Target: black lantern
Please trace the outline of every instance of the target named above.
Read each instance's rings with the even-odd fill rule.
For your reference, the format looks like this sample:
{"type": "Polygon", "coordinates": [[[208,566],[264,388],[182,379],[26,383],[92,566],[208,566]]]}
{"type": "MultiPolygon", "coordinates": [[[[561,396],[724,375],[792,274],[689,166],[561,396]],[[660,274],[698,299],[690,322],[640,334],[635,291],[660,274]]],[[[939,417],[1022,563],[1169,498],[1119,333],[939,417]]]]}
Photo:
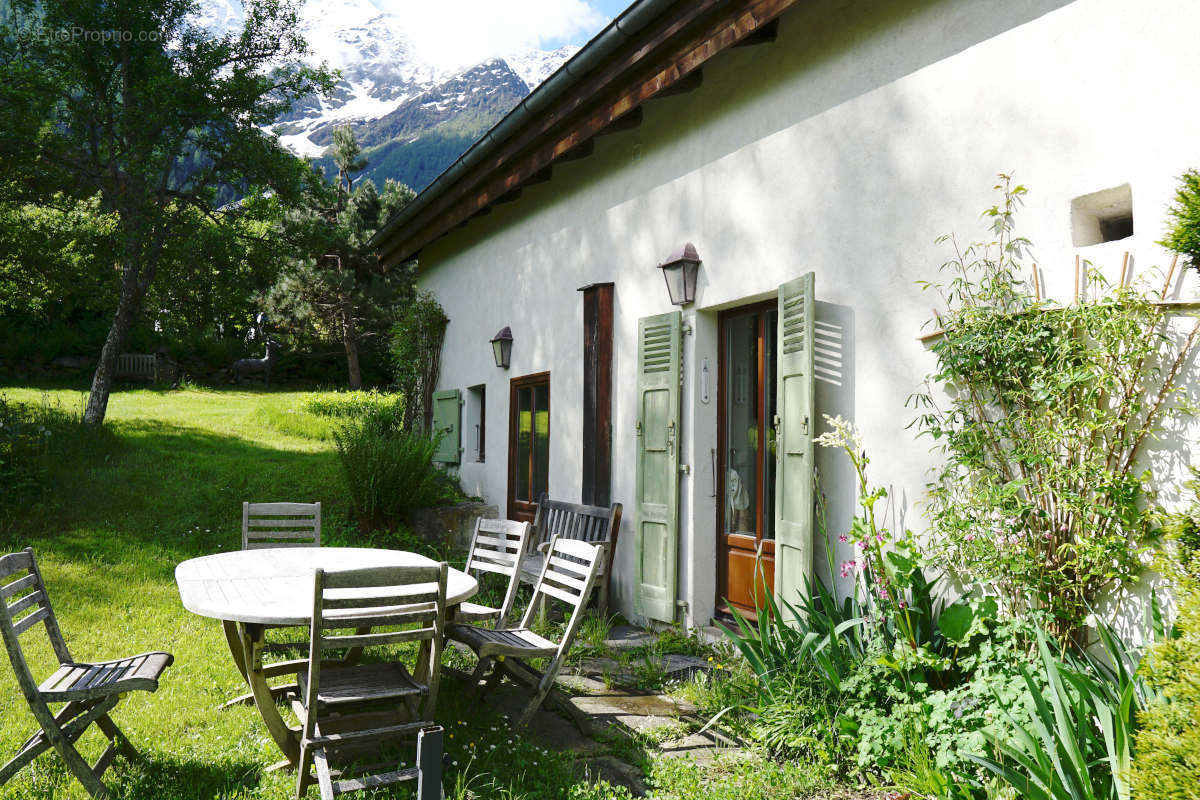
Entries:
{"type": "Polygon", "coordinates": [[[510,328],[506,326],[497,333],[495,337],[490,340],[492,344],[496,366],[505,369],[509,369],[513,339],[510,328]]]}
{"type": "Polygon", "coordinates": [[[663,272],[672,304],[682,306],[694,302],[697,275],[700,259],[696,248],[689,242],[672,253],[659,267],[663,272]]]}

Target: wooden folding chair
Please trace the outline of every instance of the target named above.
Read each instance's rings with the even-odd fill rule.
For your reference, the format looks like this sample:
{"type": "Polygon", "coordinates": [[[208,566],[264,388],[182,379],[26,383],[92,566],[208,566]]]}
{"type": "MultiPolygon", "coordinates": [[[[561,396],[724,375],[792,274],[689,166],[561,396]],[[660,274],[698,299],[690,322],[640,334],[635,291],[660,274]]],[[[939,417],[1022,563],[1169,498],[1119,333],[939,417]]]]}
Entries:
{"type": "Polygon", "coordinates": [[[111,796],[102,779],[118,751],[133,759],[138,754],[109,715],[124,694],[131,691],[157,691],[160,675],[174,660],[166,652],[154,652],[112,661],[91,663],[75,662],[66,646],[31,547],[24,551],[0,557],[0,632],[20,687],[41,730],[24,742],[17,755],[0,768],[1,786],[38,755],[52,747],[57,750],[72,773],[92,796],[103,799],[111,796]],[[42,622],[60,666],[49,678],[38,685],[26,661],[19,637],[33,628],[42,622]],[[94,723],[110,742],[94,765],[89,765],[75,747],[76,740],[94,723]],[[65,704],[56,714],[50,710],[50,704],[65,704]]]}
{"type": "Polygon", "coordinates": [[[242,523],[242,549],[289,547],[319,547],[321,530],[321,503],[292,503],[288,502],[260,503],[243,502],[242,523]]]}
{"type": "Polygon", "coordinates": [[[476,687],[494,661],[495,667],[487,683],[488,690],[495,686],[503,672],[533,688],[534,694],[516,723],[517,727],[525,727],[550,692],[579,628],[584,607],[596,580],[603,549],[585,542],[555,536],[551,541],[528,608],[519,627],[501,630],[453,623],[447,627],[447,636],[468,646],[478,655],[479,662],[471,680],[476,687]],[[530,626],[543,599],[558,599],[573,609],[562,638],[557,644],[535,633],[530,626]],[[542,657],[551,659],[544,673],[539,673],[522,660],[542,657]]]}
{"type": "Polygon", "coordinates": [[[596,584],[599,591],[598,609],[601,616],[607,616],[609,604],[609,576],[619,534],[623,508],[622,503],[614,503],[609,507],[591,506],[552,500],[544,492],[539,499],[533,524],[535,543],[522,561],[521,580],[531,584],[536,581],[543,565],[544,554],[554,536],[581,541],[603,548],[596,584]]]}
{"type": "Polygon", "coordinates": [[[315,573],[313,610],[308,668],[298,675],[300,697],[293,706],[303,728],[297,782],[297,798],[302,798],[313,781],[309,768],[314,766],[322,800],[347,791],[376,787],[412,779],[418,780],[418,800],[441,800],[441,730],[433,723],[440,678],[440,664],[445,632],[447,563],[434,566],[386,567],[315,573]],[[395,644],[403,642],[421,642],[413,673],[396,661],[334,667],[322,662],[325,651],[395,644]],[[373,754],[385,740],[417,737],[417,766],[399,769],[395,762],[338,770],[330,762],[361,761],[366,752],[373,754]],[[347,633],[371,628],[371,633],[347,633]]]}
{"type": "MultiPolygon", "coordinates": [[[[242,550],[287,547],[319,547],[321,542],[321,503],[301,503],[283,502],[259,503],[243,502],[242,525],[242,550]]],[[[309,646],[307,641],[275,640],[263,644],[263,652],[282,653],[296,663],[272,664],[272,668],[279,674],[289,674],[302,664],[309,646]]],[[[226,701],[221,708],[254,703],[253,693],[246,692],[226,701]]],[[[286,695],[297,690],[294,683],[271,686],[272,693],[275,697],[286,695]]],[[[295,628],[295,626],[265,626],[269,628],[295,628]]]]}
{"type": "Polygon", "coordinates": [[[455,611],[454,622],[465,623],[492,622],[495,628],[505,627],[516,597],[519,581],[518,573],[521,559],[526,547],[531,528],[528,522],[478,518],[466,562],[466,571],[479,575],[483,573],[495,573],[508,577],[508,586],[500,609],[470,602],[462,602],[455,611]]]}

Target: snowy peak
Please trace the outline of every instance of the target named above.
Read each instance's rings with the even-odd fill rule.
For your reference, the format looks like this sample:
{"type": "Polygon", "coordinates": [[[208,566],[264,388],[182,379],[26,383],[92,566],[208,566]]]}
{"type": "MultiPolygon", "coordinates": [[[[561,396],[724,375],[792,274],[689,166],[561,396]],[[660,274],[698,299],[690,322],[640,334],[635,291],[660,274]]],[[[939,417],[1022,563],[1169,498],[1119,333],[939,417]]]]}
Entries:
{"type": "Polygon", "coordinates": [[[539,85],[579,51],[579,46],[567,45],[552,51],[529,49],[521,50],[506,55],[502,58],[512,70],[524,81],[531,91],[539,85]]]}

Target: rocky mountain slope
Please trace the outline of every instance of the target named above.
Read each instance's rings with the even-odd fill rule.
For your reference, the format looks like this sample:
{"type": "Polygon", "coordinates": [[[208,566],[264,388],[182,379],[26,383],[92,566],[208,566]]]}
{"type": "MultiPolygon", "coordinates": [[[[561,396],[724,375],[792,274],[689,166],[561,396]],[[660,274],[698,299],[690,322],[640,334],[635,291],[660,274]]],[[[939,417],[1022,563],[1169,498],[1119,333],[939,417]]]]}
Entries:
{"type": "MultiPolygon", "coordinates": [[[[486,130],[578,50],[570,46],[551,51],[527,49],[463,69],[448,69],[423,61],[399,17],[380,8],[370,0],[309,0],[302,14],[302,30],[312,50],[311,62],[340,70],[341,78],[332,97],[303,99],[274,126],[283,143],[297,153],[328,163],[323,157],[337,125],[352,125],[369,160],[368,175],[380,183],[390,177],[420,190],[486,130]]],[[[242,21],[240,0],[202,0],[197,21],[217,34],[238,28],[242,21]]]]}

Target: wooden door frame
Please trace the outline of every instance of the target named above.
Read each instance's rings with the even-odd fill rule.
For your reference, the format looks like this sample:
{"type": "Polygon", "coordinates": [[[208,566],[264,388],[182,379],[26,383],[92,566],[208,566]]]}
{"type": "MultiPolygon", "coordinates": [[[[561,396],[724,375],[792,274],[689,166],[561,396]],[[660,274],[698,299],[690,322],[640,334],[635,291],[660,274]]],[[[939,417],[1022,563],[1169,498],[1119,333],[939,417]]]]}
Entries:
{"type": "MultiPolygon", "coordinates": [[[[536,507],[537,497],[528,503],[530,510],[516,508],[518,502],[515,497],[518,430],[517,405],[517,393],[521,388],[545,385],[547,394],[547,411],[548,417],[547,440],[550,436],[549,417],[551,406],[550,371],[543,371],[510,379],[509,413],[508,474],[506,504],[506,514],[509,519],[532,522],[536,507]]],[[[531,441],[531,451],[530,469],[532,469],[533,446],[531,441]]],[[[533,482],[532,471],[529,476],[531,489],[533,482]]],[[[547,480],[550,474],[547,467],[547,480]]]]}
{"type": "MultiPolygon", "coordinates": [[[[738,609],[727,604],[721,591],[727,590],[728,559],[724,555],[726,529],[726,460],[727,346],[727,324],[730,319],[756,312],[764,313],[759,332],[765,346],[765,313],[778,308],[778,300],[773,298],[727,309],[718,312],[717,421],[717,503],[716,514],[717,576],[714,603],[717,610],[732,613],[738,609]]],[[[773,420],[766,420],[765,371],[769,366],[765,347],[760,347],[758,355],[756,392],[763,411],[759,421],[759,449],[766,445],[765,431],[768,424],[773,425],[773,420]]],[[[763,530],[765,509],[762,497],[762,482],[765,472],[762,457],[756,457],[756,482],[758,490],[755,497],[756,536],[763,530]]],[[[763,540],[763,554],[775,555],[775,544],[773,540],[763,540]]]]}

